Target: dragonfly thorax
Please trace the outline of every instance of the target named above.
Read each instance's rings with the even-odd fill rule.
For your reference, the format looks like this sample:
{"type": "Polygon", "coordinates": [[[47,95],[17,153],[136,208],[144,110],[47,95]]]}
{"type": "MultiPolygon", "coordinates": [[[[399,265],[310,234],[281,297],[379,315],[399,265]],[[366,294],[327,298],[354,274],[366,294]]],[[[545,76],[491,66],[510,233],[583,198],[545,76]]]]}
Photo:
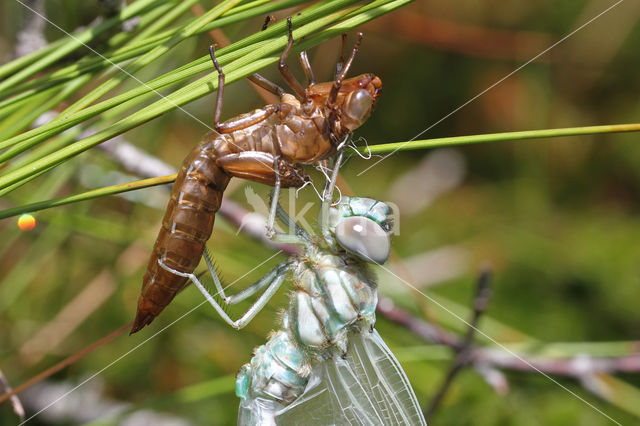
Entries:
{"type": "Polygon", "coordinates": [[[257,349],[250,363],[244,366],[238,376],[236,392],[242,399],[266,398],[285,405],[301,394],[314,364],[321,360],[343,355],[347,351],[349,331],[370,330],[375,322],[375,308],[377,304],[377,284],[366,270],[364,262],[348,260],[316,245],[316,249],[292,262],[289,268],[291,280],[295,287],[288,307],[282,317],[281,327],[266,344],[257,349]]]}

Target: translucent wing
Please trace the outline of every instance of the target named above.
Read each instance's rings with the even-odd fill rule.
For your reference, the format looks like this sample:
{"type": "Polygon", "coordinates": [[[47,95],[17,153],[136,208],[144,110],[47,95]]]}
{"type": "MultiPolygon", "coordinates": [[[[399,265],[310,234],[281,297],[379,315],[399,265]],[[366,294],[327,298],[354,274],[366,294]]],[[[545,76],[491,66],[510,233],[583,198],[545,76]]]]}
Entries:
{"type": "Polygon", "coordinates": [[[346,360],[338,357],[319,363],[314,368],[304,393],[291,404],[276,414],[276,422],[280,425],[391,425],[427,425],[416,397],[404,372],[395,358],[376,330],[372,332],[351,333],[349,337],[349,348],[346,360]]]}

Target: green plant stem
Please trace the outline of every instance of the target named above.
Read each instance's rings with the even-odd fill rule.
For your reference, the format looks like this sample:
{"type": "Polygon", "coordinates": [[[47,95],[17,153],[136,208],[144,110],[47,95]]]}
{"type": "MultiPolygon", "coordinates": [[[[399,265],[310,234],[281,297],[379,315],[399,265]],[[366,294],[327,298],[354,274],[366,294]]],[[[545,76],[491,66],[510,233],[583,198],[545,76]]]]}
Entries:
{"type": "MultiPolygon", "coordinates": [[[[640,123],[632,123],[630,124],[622,124],[578,127],[510,132],[440,138],[374,145],[369,147],[372,154],[393,153],[391,152],[414,150],[456,145],[462,145],[478,143],[550,138],[568,136],[591,135],[598,134],[632,132],[640,131],[640,123]]],[[[359,146],[358,150],[362,153],[368,152],[367,148],[359,146]]]]}
{"type": "Polygon", "coordinates": [[[20,124],[21,119],[36,107],[55,95],[60,91],[58,87],[53,87],[38,94],[23,102],[17,103],[12,106],[20,106],[14,109],[10,107],[9,109],[2,111],[7,113],[0,122],[0,139],[4,139],[16,134],[11,130],[17,127],[20,128],[20,124]]]}
{"type": "Polygon", "coordinates": [[[131,38],[124,34],[117,34],[108,41],[107,45],[113,48],[117,48],[126,42],[126,45],[136,44],[140,41],[152,36],[156,34],[180,16],[183,9],[182,2],[177,2],[173,0],[157,7],[148,13],[142,16],[137,28],[138,32],[131,38]]]}
{"type": "Polygon", "coordinates": [[[53,165],[40,171],[6,187],[0,189],[0,197],[2,197],[16,189],[21,186],[35,179],[53,169],[58,165],[53,165]]]}
{"type": "Polygon", "coordinates": [[[45,47],[41,49],[20,57],[0,66],[0,78],[1,78],[14,73],[48,54],[50,50],[55,50],[68,41],[64,37],[50,43],[45,47]]]}
{"type": "MultiPolygon", "coordinates": [[[[52,51],[56,50],[64,44],[70,42],[69,38],[63,36],[44,47],[36,51],[20,57],[0,66],[0,78],[1,78],[14,73],[48,54],[52,51]]],[[[129,37],[129,33],[119,33],[112,38],[109,42],[109,46],[116,46],[129,37]]],[[[144,24],[144,16],[141,21],[141,24],[144,24]]],[[[158,6],[157,9],[162,11],[161,6],[158,6]]],[[[153,20],[153,16],[149,17],[153,20]]]]}
{"type": "MultiPolygon", "coordinates": [[[[620,124],[616,125],[609,125],[551,129],[464,136],[449,138],[441,138],[415,142],[421,144],[423,148],[416,148],[413,142],[403,142],[375,145],[370,147],[372,153],[385,153],[415,149],[425,149],[435,147],[458,145],[464,145],[470,143],[477,143],[551,138],[555,137],[589,135],[629,132],[640,132],[640,124],[620,124]]],[[[21,214],[99,197],[174,182],[176,174],[157,178],[146,179],[123,184],[101,188],[69,196],[57,198],[0,211],[0,220],[9,217],[21,214]]]]}
{"type": "MultiPolygon", "coordinates": [[[[47,125],[51,126],[58,122],[62,116],[63,117],[79,110],[98,99],[122,81],[122,78],[113,78],[92,91],[69,107],[47,125]]],[[[131,40],[132,44],[137,38],[151,35],[163,26],[175,19],[187,10],[197,0],[191,0],[183,4],[187,6],[175,7],[171,12],[167,13],[161,18],[155,21],[147,19],[139,26],[144,30],[138,35],[131,40]]],[[[23,152],[43,140],[31,140],[14,147],[1,154],[0,155],[0,163],[8,160],[23,152]]],[[[83,74],[70,81],[67,87],[72,87],[79,88],[85,84],[92,74],[83,74]]],[[[61,94],[47,103],[49,106],[47,109],[51,108],[75,92],[65,89],[61,94]],[[54,100],[58,102],[53,103],[54,100]]],[[[118,71],[118,68],[114,67],[106,73],[118,71]]],[[[119,37],[120,42],[126,41],[126,37],[119,37]]],[[[153,10],[148,14],[157,17],[153,10]]],[[[159,11],[165,11],[163,7],[159,11]]],[[[127,37],[132,36],[127,33],[127,37]]],[[[123,34],[117,34],[118,37],[123,34]]],[[[14,129],[14,134],[17,133],[14,129]]],[[[5,136],[11,136],[11,134],[5,136]]]]}
{"type": "Polygon", "coordinates": [[[49,208],[105,196],[126,192],[133,190],[170,183],[176,179],[176,174],[168,176],[153,178],[117,185],[101,188],[73,195],[61,197],[44,201],[33,203],[28,205],[4,210],[0,212],[0,219],[11,217],[28,212],[32,212],[49,208]]]}
{"type": "Polygon", "coordinates": [[[60,89],[56,90],[57,93],[47,97],[40,102],[38,97],[31,105],[27,104],[28,110],[23,113],[22,109],[14,114],[15,118],[10,117],[2,122],[10,125],[10,129],[0,132],[0,137],[10,137],[20,132],[29,127],[29,125],[41,115],[55,107],[60,103],[72,96],[88,82],[93,75],[87,74],[71,81],[65,85],[60,89]]]}

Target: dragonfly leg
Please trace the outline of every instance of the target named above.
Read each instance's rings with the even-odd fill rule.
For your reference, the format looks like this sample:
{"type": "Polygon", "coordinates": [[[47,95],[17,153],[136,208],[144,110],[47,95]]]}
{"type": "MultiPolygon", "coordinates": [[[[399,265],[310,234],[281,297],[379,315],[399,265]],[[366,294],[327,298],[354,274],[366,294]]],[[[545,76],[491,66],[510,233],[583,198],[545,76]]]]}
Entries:
{"type": "MultiPolygon", "coordinates": [[[[281,181],[279,167],[279,156],[275,156],[274,159],[273,165],[275,173],[275,181],[274,188],[271,193],[271,203],[269,216],[267,222],[266,236],[270,239],[278,242],[296,244],[304,244],[308,241],[302,238],[302,234],[295,234],[277,233],[275,229],[275,220],[276,216],[287,218],[282,221],[290,227],[291,223],[295,224],[284,211],[284,210],[279,203],[279,195],[281,187],[281,181]]],[[[296,224],[295,228],[301,229],[296,224]]]]}
{"type": "MultiPolygon", "coordinates": [[[[224,321],[236,329],[240,329],[247,325],[264,307],[277,291],[284,281],[286,275],[282,274],[276,275],[263,283],[258,282],[261,288],[268,287],[254,304],[244,313],[240,319],[234,321],[229,316],[200,281],[197,276],[192,273],[187,273],[181,272],[167,266],[158,258],[159,265],[164,269],[176,275],[190,279],[198,289],[205,297],[207,301],[211,304],[224,321]]],[[[255,294],[259,289],[253,291],[255,294]]]]}
{"type": "Polygon", "coordinates": [[[222,123],[218,123],[216,126],[216,130],[220,133],[230,133],[236,130],[243,129],[265,120],[270,116],[278,111],[278,105],[268,105],[263,108],[242,116],[230,119],[222,123]]]}
{"type": "Polygon", "coordinates": [[[298,240],[301,238],[310,243],[311,238],[303,228],[302,228],[292,219],[289,217],[278,201],[277,206],[276,215],[288,228],[289,230],[293,230],[292,236],[295,236],[298,240]]]}
{"type": "Polygon", "coordinates": [[[293,75],[286,64],[286,60],[291,50],[294,41],[292,33],[292,28],[291,17],[287,17],[288,31],[288,43],[280,58],[279,64],[279,68],[280,72],[287,83],[296,94],[302,99],[306,98],[305,90],[302,86],[293,75]]]}
{"type": "Polygon", "coordinates": [[[275,181],[274,188],[272,191],[272,196],[269,216],[268,218],[266,234],[267,238],[273,238],[275,234],[275,229],[274,229],[277,207],[278,203],[281,184],[279,168],[278,161],[280,156],[274,156],[273,166],[275,173],[275,181]]]}
{"type": "Polygon", "coordinates": [[[210,45],[209,49],[211,58],[215,68],[218,73],[218,85],[216,101],[214,116],[214,128],[219,131],[220,125],[220,120],[223,101],[225,78],[225,76],[221,68],[216,59],[215,54],[214,46],[210,45]]]}
{"type": "Polygon", "coordinates": [[[207,266],[215,285],[217,294],[221,297],[224,302],[228,304],[226,295],[223,288],[217,272],[207,249],[205,249],[203,255],[207,266]]]}
{"type": "Polygon", "coordinates": [[[329,230],[328,225],[329,209],[333,199],[333,194],[343,156],[343,151],[340,151],[333,165],[333,170],[331,175],[331,179],[326,182],[324,191],[319,220],[321,232],[327,242],[334,241],[329,230]]]}
{"type": "Polygon", "coordinates": [[[309,86],[316,84],[316,82],[306,51],[302,51],[299,55],[300,61],[303,69],[307,78],[308,87],[309,86]]]}
{"type": "Polygon", "coordinates": [[[279,170],[280,187],[299,187],[304,185],[306,178],[302,171],[284,160],[276,158],[269,153],[250,151],[243,152],[224,155],[218,158],[218,164],[222,167],[225,172],[232,176],[254,181],[272,186],[276,184],[275,170],[273,164],[276,162],[279,170]]]}
{"type": "MultiPolygon", "coordinates": [[[[265,78],[257,73],[255,73],[246,78],[255,84],[268,91],[280,97],[285,93],[284,89],[278,85],[265,78]]],[[[261,30],[262,31],[266,30],[269,24],[277,19],[272,15],[267,15],[267,16],[261,30]]]]}
{"type": "Polygon", "coordinates": [[[260,296],[256,302],[243,314],[241,318],[234,322],[232,326],[237,329],[241,329],[249,323],[264,307],[275,294],[283,283],[285,279],[285,275],[280,274],[273,279],[266,289],[260,296]]]}
{"type": "MultiPolygon", "coordinates": [[[[341,71],[337,74],[330,92],[327,102],[328,105],[333,106],[337,98],[338,93],[342,84],[342,82],[346,76],[351,66],[353,61],[356,54],[359,49],[362,39],[363,35],[359,32],[356,37],[358,37],[350,55],[346,62],[342,67],[341,71]]],[[[340,65],[341,61],[337,64],[340,65]]]]}
{"type": "Polygon", "coordinates": [[[267,287],[280,276],[284,276],[290,264],[289,262],[283,262],[277,266],[257,282],[249,286],[236,294],[227,297],[227,302],[229,305],[233,305],[245,300],[267,287]]]}
{"type": "Polygon", "coordinates": [[[248,81],[249,80],[260,87],[280,97],[286,93],[284,89],[278,85],[274,83],[257,73],[255,73],[247,77],[248,81]]]}
{"type": "Polygon", "coordinates": [[[271,229],[271,234],[267,234],[271,240],[275,242],[287,244],[307,245],[311,243],[311,239],[304,229],[297,225],[288,215],[279,203],[274,190],[271,191],[271,201],[272,209],[275,202],[275,217],[269,216],[268,222],[275,222],[275,218],[276,217],[284,223],[289,231],[293,230],[293,233],[283,233],[275,231],[275,227],[271,229]]]}
{"type": "Polygon", "coordinates": [[[204,255],[205,262],[214,281],[217,293],[227,305],[233,305],[238,303],[257,293],[269,284],[279,274],[284,272],[290,263],[284,262],[278,265],[261,279],[255,283],[249,286],[238,293],[227,296],[221,283],[208,251],[205,250],[204,255]]]}
{"type": "Polygon", "coordinates": [[[198,289],[205,297],[223,319],[226,322],[230,325],[235,328],[237,323],[231,319],[224,310],[213,297],[206,289],[199,280],[197,276],[192,273],[187,273],[181,272],[167,266],[158,258],[158,264],[164,269],[176,275],[190,279],[198,289]]]}
{"type": "Polygon", "coordinates": [[[265,18],[265,20],[261,28],[261,32],[262,31],[266,30],[271,23],[276,21],[276,20],[275,16],[271,15],[267,15],[265,18]]]}

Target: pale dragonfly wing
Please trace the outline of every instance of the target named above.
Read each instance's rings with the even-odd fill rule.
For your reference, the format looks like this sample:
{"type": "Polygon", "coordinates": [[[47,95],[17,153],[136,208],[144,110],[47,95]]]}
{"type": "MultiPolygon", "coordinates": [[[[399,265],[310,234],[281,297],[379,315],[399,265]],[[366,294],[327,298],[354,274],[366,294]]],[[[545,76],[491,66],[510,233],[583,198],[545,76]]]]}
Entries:
{"type": "Polygon", "coordinates": [[[288,406],[276,414],[276,424],[284,425],[427,425],[414,392],[405,373],[392,353],[375,329],[371,333],[367,330],[357,333],[350,333],[348,350],[346,360],[339,356],[321,362],[315,366],[303,394],[288,406]]]}

